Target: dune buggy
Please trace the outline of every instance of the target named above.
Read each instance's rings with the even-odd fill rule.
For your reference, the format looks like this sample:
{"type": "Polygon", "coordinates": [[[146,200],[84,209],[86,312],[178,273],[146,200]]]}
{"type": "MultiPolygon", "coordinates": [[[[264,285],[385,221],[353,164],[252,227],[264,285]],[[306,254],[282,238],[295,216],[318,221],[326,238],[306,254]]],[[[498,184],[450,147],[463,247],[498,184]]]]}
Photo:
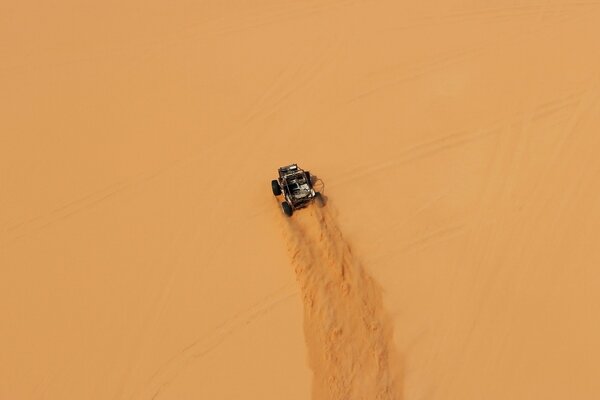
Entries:
{"type": "Polygon", "coordinates": [[[285,200],[281,203],[281,207],[285,215],[291,216],[295,210],[305,207],[312,201],[320,195],[313,188],[310,172],[302,170],[297,164],[292,164],[287,166],[281,167],[278,170],[279,178],[271,181],[273,194],[277,196],[283,195],[285,200]]]}

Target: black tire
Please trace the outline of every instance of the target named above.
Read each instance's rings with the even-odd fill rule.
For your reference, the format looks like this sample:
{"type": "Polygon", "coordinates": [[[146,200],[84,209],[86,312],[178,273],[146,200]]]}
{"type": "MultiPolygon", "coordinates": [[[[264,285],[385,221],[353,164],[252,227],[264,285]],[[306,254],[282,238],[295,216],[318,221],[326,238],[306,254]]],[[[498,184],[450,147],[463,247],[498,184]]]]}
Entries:
{"type": "Polygon", "coordinates": [[[274,196],[278,196],[281,195],[281,189],[277,180],[272,180],[271,185],[272,183],[272,189],[274,196]]]}
{"type": "Polygon", "coordinates": [[[290,204],[286,201],[285,201],[281,203],[281,205],[283,213],[289,217],[291,217],[293,213],[293,210],[290,204]]]}

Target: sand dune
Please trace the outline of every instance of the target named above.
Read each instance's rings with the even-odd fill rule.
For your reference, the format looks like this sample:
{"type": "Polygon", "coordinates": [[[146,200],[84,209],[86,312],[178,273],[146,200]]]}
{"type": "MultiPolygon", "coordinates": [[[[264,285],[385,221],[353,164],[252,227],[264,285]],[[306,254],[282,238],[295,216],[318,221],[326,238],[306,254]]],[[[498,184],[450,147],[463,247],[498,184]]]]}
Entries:
{"type": "Polygon", "coordinates": [[[538,0],[441,1],[351,0],[54,1],[3,1],[0,11],[0,400],[281,400],[393,399],[412,400],[594,400],[599,398],[600,230],[600,3],[594,1],[538,0]],[[325,180],[329,202],[324,208],[310,207],[285,220],[268,187],[278,168],[293,161],[325,180]]]}

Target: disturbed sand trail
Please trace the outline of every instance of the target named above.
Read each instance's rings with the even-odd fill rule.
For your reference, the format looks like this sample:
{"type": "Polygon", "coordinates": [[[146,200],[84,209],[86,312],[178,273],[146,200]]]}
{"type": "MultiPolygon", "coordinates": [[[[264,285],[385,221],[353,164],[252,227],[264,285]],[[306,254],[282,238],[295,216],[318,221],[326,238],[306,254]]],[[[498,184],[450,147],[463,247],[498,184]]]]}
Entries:
{"type": "Polygon", "coordinates": [[[353,254],[349,245],[344,239],[330,208],[313,205],[286,220],[285,227],[287,245],[301,291],[304,309],[304,328],[310,366],[314,374],[312,391],[314,400],[363,399],[377,399],[396,400],[401,398],[400,366],[393,347],[392,325],[383,308],[381,291],[379,286],[368,274],[353,254]]]}

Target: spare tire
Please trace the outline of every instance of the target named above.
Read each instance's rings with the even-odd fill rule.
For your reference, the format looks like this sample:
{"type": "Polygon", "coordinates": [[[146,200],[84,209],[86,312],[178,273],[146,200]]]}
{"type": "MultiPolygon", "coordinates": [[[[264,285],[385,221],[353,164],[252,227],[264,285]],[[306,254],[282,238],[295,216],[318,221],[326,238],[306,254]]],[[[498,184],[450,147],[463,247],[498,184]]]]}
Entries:
{"type": "Polygon", "coordinates": [[[281,189],[277,180],[272,180],[272,189],[274,196],[278,196],[281,195],[281,189]]]}
{"type": "Polygon", "coordinates": [[[289,217],[291,217],[293,213],[293,210],[290,204],[286,201],[283,201],[281,205],[283,213],[289,217]]]}

